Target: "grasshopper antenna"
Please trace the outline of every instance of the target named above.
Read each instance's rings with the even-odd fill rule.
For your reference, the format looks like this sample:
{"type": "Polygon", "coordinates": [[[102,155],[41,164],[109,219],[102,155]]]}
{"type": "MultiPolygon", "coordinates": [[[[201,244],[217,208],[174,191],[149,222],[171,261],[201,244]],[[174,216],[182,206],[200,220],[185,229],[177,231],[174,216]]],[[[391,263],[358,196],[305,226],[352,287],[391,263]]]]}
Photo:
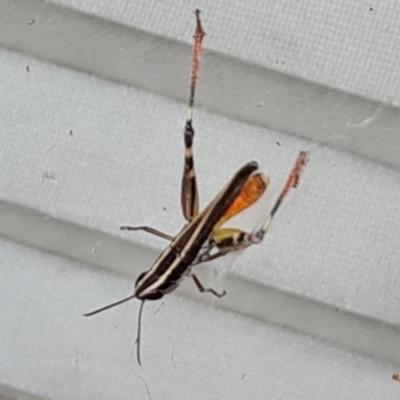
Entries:
{"type": "MultiPolygon", "coordinates": [[[[105,306],[88,313],[83,314],[83,316],[88,317],[99,313],[119,305],[135,298],[136,298],[136,294],[127,297],[123,299],[105,306]]],[[[139,311],[138,320],[138,326],[136,342],[137,346],[137,360],[139,364],[140,365],[141,365],[140,350],[141,328],[142,315],[144,304],[144,300],[142,300],[139,311]]]]}
{"type": "Polygon", "coordinates": [[[132,299],[136,298],[136,294],[130,296],[118,301],[105,306],[101,308],[95,310],[91,312],[84,314],[83,315],[83,316],[88,317],[104,311],[119,305],[128,301],[132,299]]]}
{"type": "Polygon", "coordinates": [[[137,348],[137,360],[139,365],[141,366],[140,349],[141,330],[142,318],[142,313],[145,301],[143,300],[142,300],[139,311],[138,318],[138,325],[136,342],[137,348]]]}

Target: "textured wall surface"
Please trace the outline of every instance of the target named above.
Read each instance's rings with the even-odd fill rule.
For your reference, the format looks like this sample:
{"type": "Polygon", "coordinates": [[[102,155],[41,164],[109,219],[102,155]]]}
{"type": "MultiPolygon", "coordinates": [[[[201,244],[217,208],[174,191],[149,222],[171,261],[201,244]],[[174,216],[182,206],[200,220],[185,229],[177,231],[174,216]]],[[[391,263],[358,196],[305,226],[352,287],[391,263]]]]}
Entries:
{"type": "Polygon", "coordinates": [[[398,89],[396,3],[370,4],[356,0],[331,4],[312,0],[299,6],[289,2],[201,2],[96,2],[3,0],[0,34],[0,171],[0,321],[0,394],[12,398],[87,399],[183,399],[187,398],[322,399],[399,399],[400,386],[390,378],[400,364],[400,249],[400,191],[397,122],[398,89]],[[179,207],[179,189],[183,158],[182,134],[190,57],[189,41],[193,30],[193,9],[197,6],[203,10],[207,49],[199,87],[200,106],[195,112],[195,153],[202,205],[206,204],[240,165],[254,158],[272,180],[266,197],[236,223],[251,230],[267,212],[300,150],[308,151],[310,160],[300,186],[289,196],[264,243],[198,270],[207,284],[229,292],[221,301],[196,293],[192,282],[184,282],[176,294],[146,305],[143,327],[142,368],[135,363],[136,302],[86,320],[80,314],[128,295],[138,274],[148,268],[167,243],[144,233],[120,233],[120,224],[149,225],[174,235],[184,223],[179,207]],[[270,90],[255,86],[242,94],[253,78],[278,83],[270,90]],[[261,91],[284,107],[278,112],[269,112],[261,91]],[[122,36],[128,49],[119,46],[119,55],[110,56],[110,49],[118,48],[122,36]],[[323,140],[315,134],[326,123],[323,140]],[[320,145],[335,137],[333,147],[320,145]],[[130,76],[128,60],[136,60],[130,76]],[[333,133],[335,125],[349,130],[333,133]],[[315,132],[303,134],[310,126],[315,132]]]}

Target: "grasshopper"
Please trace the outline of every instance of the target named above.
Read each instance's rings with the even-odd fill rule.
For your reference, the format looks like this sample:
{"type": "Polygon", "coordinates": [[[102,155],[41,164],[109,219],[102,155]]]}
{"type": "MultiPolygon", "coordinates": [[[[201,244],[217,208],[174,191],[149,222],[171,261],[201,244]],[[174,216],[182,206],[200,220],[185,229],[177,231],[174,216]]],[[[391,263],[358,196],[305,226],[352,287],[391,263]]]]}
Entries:
{"type": "Polygon", "coordinates": [[[258,162],[251,161],[242,166],[207,206],[199,213],[199,199],[192,147],[195,132],[193,128],[193,115],[195,91],[200,65],[203,39],[205,35],[200,18],[200,10],[195,10],[196,24],[194,39],[188,108],[184,131],[184,167],[181,188],[181,205],[184,218],[187,222],[175,237],[148,226],[120,226],[121,230],[137,231],[142,230],[166,239],[171,242],[160,255],[149,270],[140,274],[136,281],[133,294],[123,299],[83,315],[90,316],[121,304],[135,298],[141,300],[138,319],[137,348],[137,360],[140,365],[140,331],[142,310],[145,300],[157,300],[176,289],[184,277],[191,276],[199,292],[208,292],[218,297],[224,296],[226,291],[219,293],[212,288],[205,288],[192,270],[193,266],[215,259],[231,252],[237,251],[261,242],[282,202],[292,188],[297,186],[303,168],[307,160],[307,153],[300,152],[281,192],[261,228],[249,233],[236,228],[222,228],[224,223],[257,201],[268,187],[269,180],[266,175],[258,171],[258,162]]]}

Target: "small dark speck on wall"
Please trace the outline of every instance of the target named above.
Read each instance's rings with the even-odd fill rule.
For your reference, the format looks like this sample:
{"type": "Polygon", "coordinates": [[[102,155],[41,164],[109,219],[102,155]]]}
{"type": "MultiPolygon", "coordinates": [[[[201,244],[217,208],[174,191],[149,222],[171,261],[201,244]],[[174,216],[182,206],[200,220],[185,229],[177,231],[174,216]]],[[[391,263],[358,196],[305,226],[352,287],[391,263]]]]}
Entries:
{"type": "Polygon", "coordinates": [[[30,69],[29,65],[26,65],[26,72],[29,73],[30,73],[30,69]]]}

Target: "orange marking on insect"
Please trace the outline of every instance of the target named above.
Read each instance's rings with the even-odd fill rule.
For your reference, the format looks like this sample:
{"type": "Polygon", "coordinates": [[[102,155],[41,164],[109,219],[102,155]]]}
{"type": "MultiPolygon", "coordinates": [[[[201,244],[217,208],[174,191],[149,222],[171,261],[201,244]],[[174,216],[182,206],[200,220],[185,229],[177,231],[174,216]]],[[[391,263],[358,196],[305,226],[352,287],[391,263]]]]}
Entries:
{"type": "Polygon", "coordinates": [[[258,173],[251,176],[247,181],[243,189],[239,195],[233,203],[228,209],[218,223],[216,227],[217,228],[225,222],[234,216],[238,214],[256,202],[263,194],[267,188],[269,184],[269,179],[264,173],[258,173]]]}

